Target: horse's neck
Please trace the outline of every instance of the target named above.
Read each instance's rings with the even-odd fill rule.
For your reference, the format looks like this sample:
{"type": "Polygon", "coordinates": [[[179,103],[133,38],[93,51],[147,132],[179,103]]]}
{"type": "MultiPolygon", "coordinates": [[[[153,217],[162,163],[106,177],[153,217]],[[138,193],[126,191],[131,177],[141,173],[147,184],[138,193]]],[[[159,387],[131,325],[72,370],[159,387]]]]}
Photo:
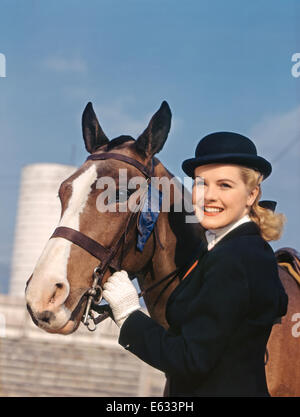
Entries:
{"type": "Polygon", "coordinates": [[[179,267],[185,266],[203,239],[203,232],[199,223],[186,223],[186,218],[188,215],[184,212],[181,213],[166,213],[163,216],[162,214],[157,226],[156,247],[154,255],[152,259],[155,280],[158,280],[172,271],[179,267]]]}
{"type": "Polygon", "coordinates": [[[180,181],[169,172],[165,168],[161,163],[158,163],[155,172],[160,177],[168,177],[173,183],[170,190],[170,209],[166,212],[162,211],[159,217],[156,229],[159,235],[159,240],[163,245],[156,245],[156,249],[153,258],[154,264],[164,269],[164,272],[169,272],[173,269],[186,263],[191,254],[204,238],[204,230],[197,220],[193,219],[193,212],[191,196],[190,192],[184,187],[180,181]]]}
{"type": "MultiPolygon", "coordinates": [[[[158,219],[154,236],[155,240],[155,251],[152,260],[152,264],[145,277],[143,284],[147,287],[154,282],[158,282],[178,268],[186,264],[197,246],[200,244],[204,237],[203,230],[199,223],[190,223],[188,222],[192,213],[186,211],[186,204],[183,199],[189,198],[189,193],[185,192],[183,195],[182,186],[178,180],[177,187],[175,186],[171,193],[171,208],[170,212],[161,212],[158,219]],[[179,198],[181,198],[181,211],[174,211],[174,201],[176,197],[176,192],[179,193],[179,198]]],[[[159,295],[166,283],[159,285],[155,291],[151,291],[148,296],[145,296],[145,301],[151,316],[161,323],[162,325],[167,326],[165,318],[165,304],[170,294],[180,281],[177,277],[162,295],[157,305],[153,310],[153,302],[159,295]]],[[[160,177],[164,175],[171,178],[172,176],[161,164],[156,169],[160,177]]]]}

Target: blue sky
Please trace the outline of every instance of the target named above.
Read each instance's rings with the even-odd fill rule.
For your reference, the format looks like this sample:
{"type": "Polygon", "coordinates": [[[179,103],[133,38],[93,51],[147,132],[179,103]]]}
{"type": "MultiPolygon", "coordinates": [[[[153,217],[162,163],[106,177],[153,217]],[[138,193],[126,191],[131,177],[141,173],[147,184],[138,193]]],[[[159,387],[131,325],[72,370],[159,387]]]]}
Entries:
{"type": "Polygon", "coordinates": [[[275,249],[284,246],[300,248],[299,226],[300,184],[300,79],[291,75],[291,56],[300,50],[299,22],[300,6],[296,0],[153,0],[0,0],[0,52],[6,55],[6,78],[0,78],[0,129],[1,153],[0,176],[1,204],[0,263],[5,267],[10,264],[20,175],[23,166],[34,162],[82,163],[86,156],[81,135],[81,114],[87,102],[92,101],[100,122],[106,134],[112,138],[122,134],[139,135],[163,100],[167,100],[173,112],[173,123],[169,138],[159,158],[176,175],[182,177],[181,160],[192,156],[200,138],[213,131],[228,130],[246,134],[254,140],[259,153],[274,163],[274,171],[263,187],[263,198],[278,200],[277,210],[286,214],[288,221],[282,240],[271,244],[275,249]]]}

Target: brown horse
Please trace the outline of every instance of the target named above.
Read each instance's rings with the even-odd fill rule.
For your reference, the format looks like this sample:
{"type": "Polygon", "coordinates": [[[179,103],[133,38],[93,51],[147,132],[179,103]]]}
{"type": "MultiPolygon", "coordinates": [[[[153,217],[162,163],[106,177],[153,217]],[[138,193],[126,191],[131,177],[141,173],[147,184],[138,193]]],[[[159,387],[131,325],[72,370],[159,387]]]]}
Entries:
{"type": "MultiPolygon", "coordinates": [[[[100,126],[91,104],[87,105],[82,118],[83,135],[86,149],[92,156],[69,178],[61,184],[59,191],[62,209],[60,221],[55,233],[46,246],[27,284],[26,297],[28,309],[35,324],[48,332],[70,334],[77,329],[83,317],[87,301],[95,276],[92,272],[99,266],[107,265],[102,270],[102,284],[116,268],[127,270],[129,275],[137,277],[141,289],[153,288],[143,296],[151,317],[167,328],[165,316],[165,305],[170,294],[180,281],[177,275],[172,273],[185,265],[196,247],[204,242],[204,231],[198,222],[187,222],[187,217],[192,212],[182,186],[162,164],[155,156],[163,147],[169,132],[171,120],[171,113],[167,103],[163,102],[160,108],[154,115],[145,131],[135,140],[129,136],[121,136],[109,141],[100,126]],[[132,178],[145,179],[149,173],[160,180],[166,179],[173,184],[166,191],[159,185],[169,202],[169,209],[161,211],[154,229],[146,243],[142,252],[137,249],[138,221],[141,205],[134,211],[128,209],[131,201],[139,190],[134,192],[128,187],[121,186],[119,172],[122,169],[126,170],[128,184],[132,178]],[[118,211],[99,210],[98,202],[106,191],[97,186],[99,179],[110,178],[116,183],[117,205],[118,211]],[[177,201],[181,201],[181,210],[176,209],[177,201]],[[170,277],[168,286],[168,281],[160,281],[166,277],[170,277]]],[[[285,370],[280,366],[292,355],[287,348],[278,354],[278,340],[288,331],[284,320],[281,325],[276,325],[268,346],[269,358],[267,369],[268,381],[271,381],[271,395],[300,395],[297,380],[285,379],[284,388],[277,390],[285,370]]],[[[293,297],[294,289],[292,283],[286,287],[288,294],[293,297]]],[[[139,194],[137,201],[141,204],[143,195],[139,194]]],[[[290,334],[285,345],[289,345],[292,336],[290,334]]]]}
{"type": "Polygon", "coordinates": [[[266,373],[269,390],[272,396],[300,396],[300,363],[298,355],[300,344],[300,254],[292,248],[281,248],[275,252],[279,266],[279,273],[282,283],[289,298],[288,309],[287,314],[281,319],[279,323],[274,325],[269,340],[267,348],[268,353],[267,358],[266,373]]]}
{"type": "MultiPolygon", "coordinates": [[[[67,334],[76,330],[80,323],[86,302],[86,294],[92,285],[93,273],[100,260],[81,247],[62,237],[57,237],[49,240],[33,272],[26,290],[26,298],[29,311],[35,323],[46,331],[67,334]]],[[[103,160],[88,160],[69,178],[62,183],[59,190],[62,209],[59,226],[78,231],[106,248],[111,248],[121,235],[132,214],[121,205],[128,204],[135,194],[130,196],[126,202],[120,203],[118,212],[98,212],[97,203],[105,191],[97,188],[97,179],[108,177],[113,179],[119,185],[119,169],[126,169],[128,182],[133,178],[145,178],[138,166],[111,158],[103,160]]],[[[136,276],[142,289],[146,288],[167,275],[186,262],[192,251],[203,237],[201,226],[195,223],[186,223],[186,210],[176,211],[173,206],[177,195],[183,200],[182,185],[175,181],[169,192],[170,210],[161,212],[158,218],[155,230],[151,235],[142,252],[136,250],[137,224],[131,224],[126,233],[126,239],[113,258],[118,259],[122,256],[122,262],[120,266],[132,276],[136,276]]],[[[168,104],[163,102],[160,108],[152,118],[147,128],[137,140],[127,136],[121,136],[110,141],[102,131],[91,104],[87,105],[82,118],[83,135],[86,148],[93,157],[105,154],[123,155],[128,160],[137,162],[146,169],[153,169],[152,176],[171,180],[173,177],[154,155],[161,150],[167,138],[171,121],[171,113],[168,104]]],[[[167,327],[164,312],[165,304],[170,293],[178,283],[174,280],[160,298],[153,310],[152,300],[158,297],[161,290],[159,286],[143,297],[152,317],[167,327]]],[[[131,193],[129,189],[117,189],[118,194],[127,195],[131,193]]],[[[103,277],[103,284],[111,273],[110,267],[103,277]]]]}

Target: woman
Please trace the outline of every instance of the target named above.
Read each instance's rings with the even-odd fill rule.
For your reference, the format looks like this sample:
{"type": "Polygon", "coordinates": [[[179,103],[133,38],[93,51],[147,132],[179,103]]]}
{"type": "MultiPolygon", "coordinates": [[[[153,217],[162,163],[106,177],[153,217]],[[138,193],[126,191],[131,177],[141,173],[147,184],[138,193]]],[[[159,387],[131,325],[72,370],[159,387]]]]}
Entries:
{"type": "Polygon", "coordinates": [[[279,280],[276,261],[272,248],[266,241],[279,239],[283,227],[284,217],[258,205],[261,194],[260,183],[271,174],[270,162],[257,155],[256,147],[250,139],[236,133],[218,132],[207,136],[200,141],[196,149],[195,157],[184,161],[182,167],[185,173],[195,179],[193,190],[193,202],[196,215],[205,230],[208,243],[207,250],[198,255],[168,300],[166,314],[170,327],[168,331],[141,312],[137,292],[124,271],[114,273],[104,285],[104,297],[110,305],[116,322],[121,327],[119,343],[147,363],[166,373],[169,383],[169,396],[269,396],[265,375],[264,360],[267,342],[274,322],[278,317],[286,314],[287,297],[279,280]]]}

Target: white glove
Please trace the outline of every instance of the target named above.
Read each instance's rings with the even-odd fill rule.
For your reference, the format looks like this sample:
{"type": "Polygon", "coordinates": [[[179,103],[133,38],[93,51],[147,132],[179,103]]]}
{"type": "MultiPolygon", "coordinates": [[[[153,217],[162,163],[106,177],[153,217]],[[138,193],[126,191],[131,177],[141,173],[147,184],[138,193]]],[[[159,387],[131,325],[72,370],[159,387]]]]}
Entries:
{"type": "Polygon", "coordinates": [[[110,276],[103,286],[103,297],[109,304],[111,308],[115,322],[120,328],[129,315],[133,312],[141,308],[138,295],[136,290],[129,278],[127,272],[123,270],[124,271],[119,271],[110,276]]]}

